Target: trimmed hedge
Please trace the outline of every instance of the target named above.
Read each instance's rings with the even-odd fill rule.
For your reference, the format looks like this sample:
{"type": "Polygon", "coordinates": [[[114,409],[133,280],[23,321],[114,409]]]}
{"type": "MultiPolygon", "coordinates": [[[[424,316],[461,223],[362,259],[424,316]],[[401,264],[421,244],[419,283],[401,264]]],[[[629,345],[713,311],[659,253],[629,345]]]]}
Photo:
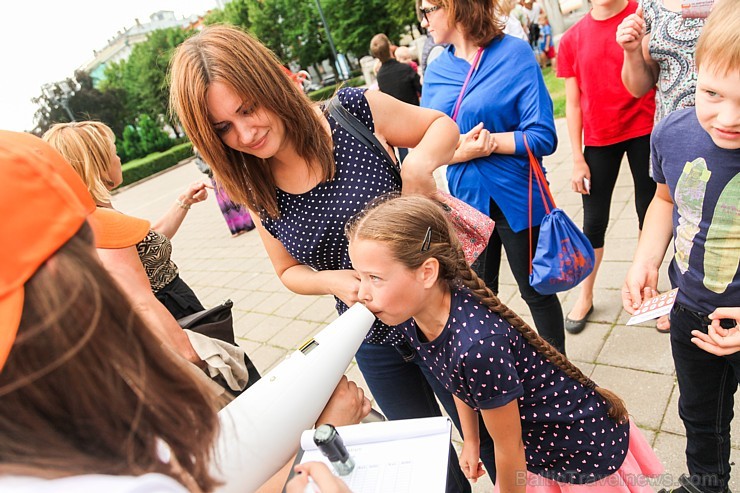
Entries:
{"type": "Polygon", "coordinates": [[[171,167],[193,155],[192,145],[189,141],[175,146],[166,151],[153,153],[143,158],[131,161],[122,166],[123,178],[122,186],[128,185],[150,176],[156,173],[171,167]]]}
{"type": "Polygon", "coordinates": [[[364,85],[365,81],[363,76],[348,79],[348,80],[339,84],[328,86],[308,94],[308,97],[313,101],[322,101],[330,98],[339,88],[348,86],[349,87],[358,87],[364,85]]]}

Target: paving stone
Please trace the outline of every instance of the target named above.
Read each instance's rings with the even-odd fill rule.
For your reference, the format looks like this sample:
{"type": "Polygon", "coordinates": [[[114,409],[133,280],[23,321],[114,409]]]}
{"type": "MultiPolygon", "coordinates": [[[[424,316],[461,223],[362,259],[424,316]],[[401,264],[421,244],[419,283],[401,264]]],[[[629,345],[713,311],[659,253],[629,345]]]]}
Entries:
{"type": "Polygon", "coordinates": [[[278,332],[268,341],[271,345],[283,348],[289,351],[293,351],[299,348],[303,343],[307,341],[316,330],[318,324],[299,320],[293,320],[278,332]]]}
{"type": "Polygon", "coordinates": [[[615,392],[625,401],[627,408],[635,422],[640,426],[655,430],[659,429],[668,403],[673,386],[673,377],[665,375],[603,365],[598,365],[592,373],[592,377],[599,385],[615,392]]]}
{"type": "Polygon", "coordinates": [[[335,301],[333,297],[325,296],[323,297],[318,297],[316,301],[303,310],[296,318],[298,319],[312,321],[321,322],[325,320],[333,314],[336,315],[335,301]]]}
{"type": "Polygon", "coordinates": [[[280,307],[289,302],[294,295],[291,293],[286,295],[285,293],[269,293],[268,296],[252,308],[252,311],[269,314],[276,313],[280,307]]]}
{"type": "Polygon", "coordinates": [[[598,363],[669,375],[674,373],[673,360],[670,353],[665,347],[668,342],[664,335],[649,327],[638,327],[617,325],[611,332],[598,358],[598,363]]]}
{"type": "MultiPolygon", "coordinates": [[[[245,311],[254,311],[256,312],[255,308],[259,306],[263,302],[270,296],[270,293],[261,292],[257,291],[247,291],[250,295],[241,297],[238,304],[235,299],[235,308],[245,311]]],[[[242,293],[242,290],[236,292],[242,293]]]]}
{"type": "MultiPolygon", "coordinates": [[[[294,320],[275,316],[266,316],[263,320],[243,336],[250,340],[262,342],[267,342],[282,330],[289,326],[294,320]]],[[[283,348],[287,353],[287,348],[283,348]]]]}
{"type": "Polygon", "coordinates": [[[285,358],[286,354],[285,350],[281,348],[277,348],[269,345],[262,345],[254,351],[250,353],[250,358],[260,373],[263,376],[273,369],[275,366],[285,358]]]}
{"type": "Polygon", "coordinates": [[[624,238],[612,238],[610,237],[605,240],[604,255],[604,261],[616,261],[631,262],[634,257],[634,255],[638,242],[636,237],[624,238]]]}
{"type": "Polygon", "coordinates": [[[579,334],[572,334],[566,333],[566,351],[568,358],[578,363],[583,362],[591,363],[595,362],[604,345],[606,339],[611,329],[610,325],[595,323],[587,323],[585,329],[579,334]]]}
{"type": "Polygon", "coordinates": [[[234,329],[236,337],[247,339],[249,339],[247,334],[264,321],[267,317],[267,315],[237,310],[231,310],[234,318],[234,329]]]}
{"type": "Polygon", "coordinates": [[[279,316],[290,317],[296,317],[309,306],[316,302],[316,296],[293,295],[290,300],[290,301],[281,306],[278,312],[279,316]]]}

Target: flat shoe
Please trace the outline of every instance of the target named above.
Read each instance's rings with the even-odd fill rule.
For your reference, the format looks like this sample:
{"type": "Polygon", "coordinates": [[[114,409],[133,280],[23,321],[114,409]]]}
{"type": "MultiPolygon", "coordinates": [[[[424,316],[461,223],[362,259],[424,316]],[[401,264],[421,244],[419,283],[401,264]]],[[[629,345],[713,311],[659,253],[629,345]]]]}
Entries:
{"type": "Polygon", "coordinates": [[[583,331],[590,315],[592,314],[593,310],[593,304],[586,314],[582,319],[578,320],[572,320],[566,316],[565,321],[565,329],[568,333],[573,334],[577,334],[583,331]]]}

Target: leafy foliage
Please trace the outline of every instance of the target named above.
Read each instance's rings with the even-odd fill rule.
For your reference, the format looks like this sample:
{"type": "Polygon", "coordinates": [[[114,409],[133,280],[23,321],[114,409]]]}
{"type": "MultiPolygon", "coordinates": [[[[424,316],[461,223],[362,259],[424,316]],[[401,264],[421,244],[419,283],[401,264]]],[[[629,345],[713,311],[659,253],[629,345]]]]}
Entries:
{"type": "MultiPolygon", "coordinates": [[[[166,76],[170,59],[175,48],[194,32],[177,28],[169,28],[151,32],[146,42],[135,45],[128,59],[112,65],[105,70],[105,81],[102,85],[105,91],[116,90],[124,92],[127,96],[124,101],[128,122],[132,121],[134,117],[143,114],[160,115],[164,118],[168,118],[168,86],[166,80],[166,76]]],[[[177,126],[172,122],[168,122],[178,136],[177,126]]]]}
{"type": "Polygon", "coordinates": [[[162,126],[158,121],[147,114],[142,114],[138,119],[136,126],[132,125],[127,125],[123,132],[123,139],[118,148],[118,152],[121,156],[122,161],[128,161],[140,158],[154,152],[163,151],[169,148],[173,145],[173,141],[166,132],[162,131],[162,126]]]}
{"type": "Polygon", "coordinates": [[[211,10],[204,20],[205,25],[220,24],[229,24],[241,27],[245,29],[249,29],[251,24],[250,19],[250,4],[255,2],[252,0],[232,0],[226,4],[223,10],[217,9],[211,10]]]}
{"type": "Polygon", "coordinates": [[[75,120],[94,120],[106,123],[119,135],[123,128],[124,114],[124,108],[121,102],[123,96],[117,91],[104,92],[94,88],[92,80],[87,73],[78,70],[73,77],[62,82],[50,85],[48,89],[32,101],[39,106],[34,117],[36,124],[33,132],[38,135],[44,134],[54,123],[62,123],[71,121],[69,113],[64,107],[65,102],[75,120]],[[62,88],[62,84],[66,85],[67,93],[62,88]]]}

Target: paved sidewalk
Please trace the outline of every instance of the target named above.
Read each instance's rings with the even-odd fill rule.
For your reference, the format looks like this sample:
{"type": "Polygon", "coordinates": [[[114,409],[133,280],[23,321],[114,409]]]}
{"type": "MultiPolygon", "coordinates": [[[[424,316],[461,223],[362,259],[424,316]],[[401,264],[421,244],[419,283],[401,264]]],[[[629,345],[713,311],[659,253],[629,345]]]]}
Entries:
{"type": "MultiPolygon", "coordinates": [[[[685,471],[683,427],[677,413],[678,395],[668,336],[657,332],[651,323],[628,327],[624,325],[629,316],[621,309],[620,287],[636,246],[637,225],[630,174],[625,162],[620,174],[612,203],[611,223],[607,233],[605,256],[596,284],[594,313],[586,329],[580,334],[567,336],[566,348],[570,358],[599,384],[616,392],[624,398],[633,418],[643,431],[665,465],[666,473],[659,486],[675,485],[679,475],[685,471]]],[[[205,305],[211,306],[227,298],[234,300],[236,329],[239,340],[263,375],[309,337],[335,318],[333,298],[295,295],[284,288],[278,279],[255,231],[232,238],[212,194],[206,202],[193,207],[174,240],[174,258],[180,269],[182,278],[188,282],[205,305]]],[[[121,191],[114,198],[115,206],[126,213],[154,220],[163,213],[190,182],[204,177],[191,162],[121,191]]],[[[579,225],[582,221],[582,208],[579,196],[570,191],[571,154],[565,120],[557,120],[560,143],[557,153],[544,160],[556,201],[579,225]]],[[[531,317],[517,290],[508,268],[503,266],[500,299],[531,323],[531,317]]],[[[576,292],[560,294],[565,314],[571,308],[576,292]]],[[[732,462],[740,461],[740,439],[733,435],[732,462]]],[[[346,374],[364,386],[364,380],[353,363],[346,374]]],[[[493,491],[490,481],[482,480],[473,488],[475,492],[493,491]]],[[[665,265],[661,275],[660,290],[668,289],[665,265]]],[[[730,487],[740,492],[740,482],[736,473],[730,487]]],[[[734,419],[733,430],[739,430],[740,420],[734,419]]]]}

